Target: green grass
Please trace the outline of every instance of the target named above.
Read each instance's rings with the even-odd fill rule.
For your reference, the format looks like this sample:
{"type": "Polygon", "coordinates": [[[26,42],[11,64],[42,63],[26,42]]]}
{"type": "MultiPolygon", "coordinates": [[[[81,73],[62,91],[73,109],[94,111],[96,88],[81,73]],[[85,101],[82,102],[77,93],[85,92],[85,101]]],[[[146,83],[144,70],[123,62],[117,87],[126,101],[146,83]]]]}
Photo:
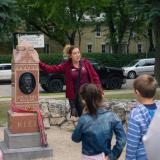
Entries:
{"type": "MultiPolygon", "coordinates": [[[[134,93],[119,93],[122,91],[118,90],[117,91],[117,93],[115,93],[116,91],[110,92],[112,91],[105,90],[104,93],[104,98],[109,99],[107,100],[118,99],[135,99],[134,93]]],[[[40,96],[50,96],[57,99],[65,99],[65,92],[60,92],[62,93],[41,93],[40,96]]],[[[160,101],[160,91],[157,91],[155,98],[155,99],[159,99],[160,101]]]]}
{"type": "Polygon", "coordinates": [[[7,101],[3,102],[5,101],[0,101],[0,127],[5,126],[7,121],[7,112],[9,109],[10,102],[5,102],[7,101]]]}
{"type": "Polygon", "coordinates": [[[134,94],[132,93],[123,94],[125,93],[121,94],[105,94],[104,98],[108,100],[117,99],[135,99],[134,94]]]}
{"type": "MultiPolygon", "coordinates": [[[[104,97],[109,100],[116,99],[135,99],[134,93],[128,93],[124,94],[125,93],[121,94],[105,94],[105,96],[104,97]]],[[[160,91],[158,92],[157,93],[155,97],[155,99],[160,100],[160,91]]]]}
{"type": "Polygon", "coordinates": [[[55,93],[50,93],[44,92],[46,93],[40,93],[40,96],[54,96],[54,95],[58,96],[62,96],[62,94],[65,98],[65,92],[55,93]]]}

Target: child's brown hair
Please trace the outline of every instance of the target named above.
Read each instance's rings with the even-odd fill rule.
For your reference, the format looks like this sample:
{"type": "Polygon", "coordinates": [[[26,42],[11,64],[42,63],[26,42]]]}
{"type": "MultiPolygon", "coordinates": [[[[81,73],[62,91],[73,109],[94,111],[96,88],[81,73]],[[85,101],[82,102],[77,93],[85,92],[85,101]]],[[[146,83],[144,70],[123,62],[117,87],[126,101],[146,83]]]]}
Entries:
{"type": "Polygon", "coordinates": [[[102,95],[100,91],[95,84],[89,83],[91,84],[85,84],[81,86],[80,91],[80,95],[81,97],[85,102],[87,106],[88,110],[91,115],[96,115],[97,111],[97,110],[100,106],[103,99],[102,95]]]}
{"type": "Polygon", "coordinates": [[[157,84],[157,82],[154,77],[153,77],[149,75],[142,75],[140,76],[135,79],[133,84],[134,90],[138,90],[142,97],[147,98],[153,98],[156,92],[157,84]]]}

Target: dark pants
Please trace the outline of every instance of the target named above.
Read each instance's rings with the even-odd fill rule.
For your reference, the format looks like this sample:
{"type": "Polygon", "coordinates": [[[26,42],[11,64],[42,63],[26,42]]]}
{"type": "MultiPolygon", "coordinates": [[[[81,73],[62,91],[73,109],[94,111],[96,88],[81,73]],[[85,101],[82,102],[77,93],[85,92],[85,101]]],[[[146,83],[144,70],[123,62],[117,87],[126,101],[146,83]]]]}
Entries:
{"type": "Polygon", "coordinates": [[[76,106],[76,101],[74,100],[70,100],[69,98],[69,102],[71,109],[71,116],[80,117],[82,115],[83,109],[81,102],[80,104],[79,102],[76,106]]]}

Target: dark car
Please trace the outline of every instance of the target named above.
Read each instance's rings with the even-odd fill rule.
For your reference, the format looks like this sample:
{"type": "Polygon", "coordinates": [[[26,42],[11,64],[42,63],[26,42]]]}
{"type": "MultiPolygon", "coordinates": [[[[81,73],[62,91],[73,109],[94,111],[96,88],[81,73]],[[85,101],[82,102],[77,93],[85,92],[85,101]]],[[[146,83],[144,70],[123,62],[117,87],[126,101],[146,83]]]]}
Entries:
{"type": "MultiPolygon", "coordinates": [[[[93,59],[89,59],[90,63],[91,62],[97,73],[98,74],[102,84],[105,89],[120,89],[122,85],[122,84],[126,82],[126,78],[127,77],[123,76],[123,69],[119,68],[112,67],[108,67],[98,63],[97,61],[93,59]]],[[[43,89],[47,92],[62,92],[63,90],[63,86],[65,85],[65,81],[64,74],[62,73],[53,73],[47,74],[42,71],[40,71],[40,83],[43,89]]]]}

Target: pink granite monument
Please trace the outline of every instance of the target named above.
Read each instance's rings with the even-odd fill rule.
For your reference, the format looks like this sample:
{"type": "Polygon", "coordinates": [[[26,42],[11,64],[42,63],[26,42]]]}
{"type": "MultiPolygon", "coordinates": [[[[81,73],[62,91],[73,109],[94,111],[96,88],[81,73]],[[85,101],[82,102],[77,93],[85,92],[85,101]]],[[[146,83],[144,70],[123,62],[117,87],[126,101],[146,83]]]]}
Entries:
{"type": "MultiPolygon", "coordinates": [[[[39,107],[39,60],[38,53],[34,49],[32,45],[27,42],[23,41],[20,45],[17,46],[16,50],[13,51],[12,64],[12,97],[11,106],[15,106],[18,108],[30,111],[36,109],[34,108],[39,107]]],[[[8,113],[8,122],[9,128],[12,133],[25,133],[36,132],[38,131],[37,116],[35,113],[20,113],[12,112],[11,109],[8,113]]]]}
{"type": "Polygon", "coordinates": [[[53,155],[53,150],[47,147],[46,135],[44,131],[44,127],[41,113],[39,107],[39,57],[37,52],[29,42],[23,41],[16,48],[13,52],[12,63],[12,81],[11,79],[12,93],[11,107],[8,113],[8,127],[4,131],[4,142],[0,142],[0,147],[3,153],[4,160],[26,160],[30,159],[52,157],[53,155]]]}

